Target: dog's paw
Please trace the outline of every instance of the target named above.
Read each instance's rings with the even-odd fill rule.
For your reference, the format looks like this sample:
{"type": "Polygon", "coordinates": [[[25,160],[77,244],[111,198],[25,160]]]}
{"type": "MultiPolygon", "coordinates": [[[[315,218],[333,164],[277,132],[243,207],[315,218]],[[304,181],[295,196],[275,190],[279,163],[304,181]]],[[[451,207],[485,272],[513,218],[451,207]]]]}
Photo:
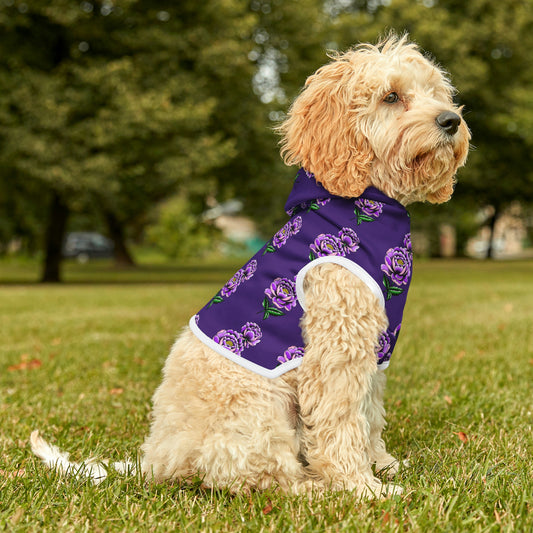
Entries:
{"type": "Polygon", "coordinates": [[[387,456],[382,458],[376,462],[376,473],[383,477],[388,479],[392,479],[402,468],[407,468],[409,465],[409,461],[405,459],[405,460],[400,461],[396,459],[392,456],[387,454],[387,456]]]}
{"type": "Polygon", "coordinates": [[[403,494],[404,490],[402,486],[390,483],[388,484],[384,484],[385,492],[384,496],[388,497],[391,496],[397,496],[403,494]]]}
{"type": "Polygon", "coordinates": [[[371,484],[366,484],[361,490],[357,491],[360,497],[364,499],[383,499],[388,497],[400,495],[403,493],[403,489],[401,486],[393,484],[382,483],[377,480],[371,484]]]}

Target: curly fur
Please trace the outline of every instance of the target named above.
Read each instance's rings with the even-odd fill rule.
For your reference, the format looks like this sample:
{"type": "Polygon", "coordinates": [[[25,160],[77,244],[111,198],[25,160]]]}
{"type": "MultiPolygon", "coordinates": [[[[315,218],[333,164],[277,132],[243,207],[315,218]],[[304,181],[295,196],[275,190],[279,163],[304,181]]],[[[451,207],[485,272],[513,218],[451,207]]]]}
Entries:
{"type": "MultiPolygon", "coordinates": [[[[386,313],[364,282],[339,265],[322,263],[309,271],[303,284],[307,306],[301,325],[307,352],[300,367],[272,380],[253,373],[209,350],[187,328],[175,343],[165,365],[162,382],[153,398],[153,415],[150,433],[143,446],[142,471],[153,481],[183,480],[199,474],[206,486],[227,487],[234,491],[278,486],[283,490],[295,493],[329,489],[349,489],[362,496],[384,495],[401,492],[399,487],[382,483],[373,473],[372,464],[394,475],[400,463],[387,452],[382,436],[385,420],[383,401],[385,374],[377,369],[375,350],[379,334],[387,325],[386,313]]],[[[359,196],[370,184],[406,205],[414,201],[444,202],[452,195],[456,170],[465,163],[470,135],[463,119],[454,133],[443,131],[436,120],[442,112],[462,112],[452,102],[453,89],[447,75],[405,38],[390,37],[376,46],[363,44],[341,55],[310,76],[279,129],[284,159],[288,165],[298,164],[313,172],[317,180],[331,193],[347,197],[359,196]]],[[[50,464],[56,457],[64,471],[69,468],[68,458],[34,434],[32,440],[33,450],[50,464]]]]}
{"type": "Polygon", "coordinates": [[[460,109],[453,105],[452,98],[454,91],[445,73],[422,55],[414,44],[393,36],[375,46],[363,44],[341,55],[334,55],[333,60],[308,78],[304,89],[290,108],[287,119],[278,129],[282,136],[281,147],[285,162],[290,165],[298,164],[309,170],[326,189],[335,194],[349,197],[361,195],[369,185],[374,185],[388,195],[406,204],[416,201],[445,202],[452,196],[455,172],[465,162],[468,150],[469,133],[466,124],[462,120],[456,142],[452,144],[443,132],[434,126],[435,118],[441,111],[452,110],[460,115],[460,109]],[[383,97],[395,91],[401,99],[394,105],[383,105],[383,97]]]}

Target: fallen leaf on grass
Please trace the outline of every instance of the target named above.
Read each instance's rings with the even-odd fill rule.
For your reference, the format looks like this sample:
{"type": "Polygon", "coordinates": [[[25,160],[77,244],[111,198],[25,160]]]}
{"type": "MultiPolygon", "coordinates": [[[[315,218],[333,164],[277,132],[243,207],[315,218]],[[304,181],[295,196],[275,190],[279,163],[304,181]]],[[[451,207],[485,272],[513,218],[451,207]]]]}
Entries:
{"type": "Polygon", "coordinates": [[[123,388],[114,388],[109,390],[109,394],[114,395],[119,395],[123,394],[124,391],[123,388]]]}
{"type": "Polygon", "coordinates": [[[266,506],[262,509],[262,513],[265,515],[267,515],[271,513],[273,509],[273,505],[271,501],[269,499],[268,502],[266,506]]]}
{"type": "Polygon", "coordinates": [[[450,405],[452,405],[452,400],[450,396],[446,395],[444,397],[445,402],[449,404],[450,405]]]}
{"type": "Polygon", "coordinates": [[[455,355],[454,359],[456,360],[460,360],[464,358],[466,354],[466,351],[462,350],[455,355]]]}
{"type": "Polygon", "coordinates": [[[458,433],[453,433],[464,443],[468,442],[468,436],[463,432],[456,432],[458,433]]]}
{"type": "Polygon", "coordinates": [[[385,511],[382,517],[382,524],[384,525],[388,525],[391,520],[392,518],[392,520],[395,525],[399,525],[399,519],[395,517],[392,517],[388,511],[385,511]]]}
{"type": "Polygon", "coordinates": [[[21,356],[21,362],[17,364],[9,366],[7,370],[10,372],[14,371],[27,370],[32,370],[38,368],[42,366],[42,361],[38,359],[31,359],[31,361],[26,353],[21,356]]]}

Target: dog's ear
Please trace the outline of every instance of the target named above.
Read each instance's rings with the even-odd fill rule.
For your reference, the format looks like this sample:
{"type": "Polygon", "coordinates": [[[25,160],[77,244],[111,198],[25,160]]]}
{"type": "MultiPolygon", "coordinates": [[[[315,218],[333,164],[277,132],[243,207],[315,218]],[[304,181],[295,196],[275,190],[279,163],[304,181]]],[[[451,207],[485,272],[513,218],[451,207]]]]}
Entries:
{"type": "Polygon", "coordinates": [[[291,106],[287,118],[277,130],[282,135],[281,152],[286,164],[291,165],[297,164],[314,174],[317,180],[332,194],[347,197],[359,197],[370,184],[369,172],[374,155],[369,143],[361,130],[357,113],[354,108],[353,79],[353,66],[343,58],[338,58],[309,77],[303,90],[291,106]]]}

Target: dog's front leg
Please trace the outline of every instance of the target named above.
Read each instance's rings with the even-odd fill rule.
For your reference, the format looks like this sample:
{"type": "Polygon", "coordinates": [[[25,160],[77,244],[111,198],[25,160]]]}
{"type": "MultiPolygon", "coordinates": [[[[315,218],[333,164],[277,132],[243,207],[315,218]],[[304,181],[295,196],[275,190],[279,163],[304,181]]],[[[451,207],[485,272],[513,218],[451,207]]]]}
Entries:
{"type": "Polygon", "coordinates": [[[385,329],[387,322],[385,313],[377,299],[360,279],[341,266],[327,263],[309,270],[304,283],[306,311],[302,320],[302,327],[306,344],[306,354],[298,372],[298,389],[302,426],[302,448],[311,475],[319,478],[333,489],[350,489],[363,496],[379,495],[398,491],[397,487],[384,485],[374,477],[371,467],[370,447],[370,426],[367,408],[373,379],[377,371],[375,348],[379,333],[385,329]]]}
{"type": "MultiPolygon", "coordinates": [[[[388,478],[392,478],[399,470],[400,466],[400,462],[394,457],[387,452],[385,443],[382,437],[382,433],[386,425],[385,416],[385,410],[383,404],[383,398],[386,381],[385,371],[378,370],[374,376],[372,382],[371,391],[367,398],[367,403],[365,411],[367,415],[370,427],[370,455],[371,461],[376,467],[376,471],[388,478]]],[[[408,466],[408,461],[406,460],[402,461],[403,466],[408,466]]]]}

